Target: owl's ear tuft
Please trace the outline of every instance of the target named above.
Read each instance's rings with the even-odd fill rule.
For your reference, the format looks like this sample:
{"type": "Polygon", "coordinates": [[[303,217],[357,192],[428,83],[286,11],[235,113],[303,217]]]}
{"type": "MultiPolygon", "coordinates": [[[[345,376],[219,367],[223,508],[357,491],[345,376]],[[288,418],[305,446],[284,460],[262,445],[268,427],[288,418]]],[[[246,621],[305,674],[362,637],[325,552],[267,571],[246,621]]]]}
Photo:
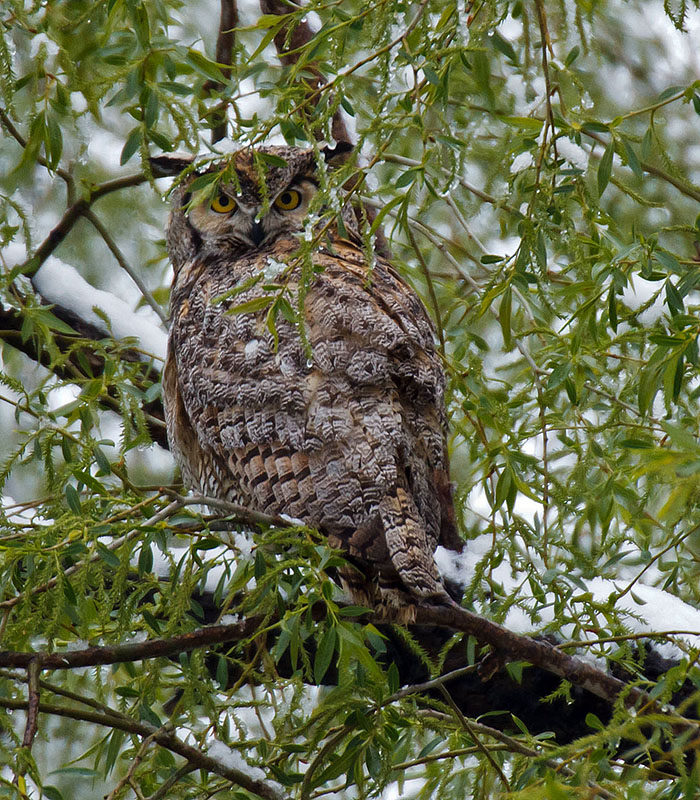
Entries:
{"type": "Polygon", "coordinates": [[[177,176],[194,161],[195,157],[185,153],[164,153],[157,156],[150,157],[149,161],[154,178],[173,176],[177,176]]]}
{"type": "Polygon", "coordinates": [[[345,163],[349,160],[351,154],[354,149],[354,145],[346,141],[339,141],[333,149],[329,146],[323,147],[321,150],[325,160],[330,166],[339,166],[345,163]]]}

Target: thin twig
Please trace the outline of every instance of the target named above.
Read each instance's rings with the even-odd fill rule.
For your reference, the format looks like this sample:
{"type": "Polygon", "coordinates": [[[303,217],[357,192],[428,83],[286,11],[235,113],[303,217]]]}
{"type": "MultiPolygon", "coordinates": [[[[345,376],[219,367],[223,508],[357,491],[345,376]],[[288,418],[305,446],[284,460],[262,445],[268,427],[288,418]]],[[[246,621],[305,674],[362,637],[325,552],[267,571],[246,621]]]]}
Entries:
{"type": "Polygon", "coordinates": [[[158,316],[165,327],[167,328],[167,315],[159,304],[155,300],[136,270],[132,269],[123,254],[114,241],[110,233],[91,209],[87,208],[83,213],[85,217],[99,233],[121,267],[129,276],[139,289],[144,299],[155,312],[158,316]]]}
{"type": "Polygon", "coordinates": [[[499,777],[504,786],[506,791],[510,793],[510,785],[508,780],[500,766],[495,760],[489,751],[481,741],[472,726],[445,687],[442,683],[439,687],[441,693],[452,709],[460,723],[470,735],[477,747],[488,761],[499,777]]]}
{"type": "Polygon", "coordinates": [[[147,800],[161,800],[166,797],[171,788],[183,778],[196,769],[194,765],[188,763],[177,770],[160,786],[158,790],[148,797],[147,800]]]}
{"type": "Polygon", "coordinates": [[[105,800],[115,800],[123,787],[130,785],[133,777],[136,771],[143,760],[148,750],[155,740],[157,735],[161,731],[166,729],[163,727],[144,738],[141,745],[132,760],[128,771],[109,794],[105,796],[105,800]]]}
{"type": "Polygon", "coordinates": [[[22,745],[30,751],[38,729],[38,715],[40,700],[39,678],[40,674],[40,658],[33,658],[29,663],[27,669],[28,697],[26,725],[22,745]]]}
{"type": "Polygon", "coordinates": [[[474,664],[459,668],[444,674],[434,679],[418,684],[407,685],[386,699],[381,705],[387,705],[412,694],[425,692],[441,686],[450,681],[475,671],[478,667],[474,664]]]}
{"type": "Polygon", "coordinates": [[[417,242],[410,226],[407,226],[406,232],[414,252],[421,266],[422,271],[426,281],[435,319],[436,326],[442,354],[445,355],[445,339],[441,314],[440,309],[431,274],[428,266],[417,242]]]}

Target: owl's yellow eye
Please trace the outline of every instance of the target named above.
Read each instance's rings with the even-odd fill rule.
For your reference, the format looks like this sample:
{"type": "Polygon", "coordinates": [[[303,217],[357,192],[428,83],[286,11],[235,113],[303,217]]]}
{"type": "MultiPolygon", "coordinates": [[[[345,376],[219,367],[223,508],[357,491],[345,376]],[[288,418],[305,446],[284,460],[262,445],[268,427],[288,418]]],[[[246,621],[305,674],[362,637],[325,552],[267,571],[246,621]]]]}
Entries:
{"type": "Polygon", "coordinates": [[[211,203],[211,209],[218,213],[229,213],[233,211],[237,208],[237,204],[234,199],[224,193],[220,193],[211,203]]]}
{"type": "Polygon", "coordinates": [[[274,205],[278,208],[286,211],[298,208],[302,200],[302,196],[299,191],[292,189],[288,189],[280,194],[276,199],[274,205]]]}

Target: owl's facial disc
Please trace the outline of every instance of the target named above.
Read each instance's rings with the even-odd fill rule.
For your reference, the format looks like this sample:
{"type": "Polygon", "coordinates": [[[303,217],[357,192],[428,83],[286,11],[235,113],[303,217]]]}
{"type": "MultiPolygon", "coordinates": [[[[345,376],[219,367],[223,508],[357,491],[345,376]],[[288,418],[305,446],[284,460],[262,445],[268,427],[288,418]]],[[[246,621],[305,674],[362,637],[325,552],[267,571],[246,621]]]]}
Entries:
{"type": "Polygon", "coordinates": [[[261,202],[259,194],[248,191],[239,191],[231,184],[222,184],[215,195],[208,203],[193,206],[189,211],[188,216],[191,223],[204,237],[219,247],[232,246],[238,249],[254,250],[270,245],[280,237],[287,236],[303,230],[305,220],[311,201],[317,190],[317,185],[312,176],[296,177],[291,183],[274,186],[272,176],[268,174],[270,191],[267,202],[261,202]]]}

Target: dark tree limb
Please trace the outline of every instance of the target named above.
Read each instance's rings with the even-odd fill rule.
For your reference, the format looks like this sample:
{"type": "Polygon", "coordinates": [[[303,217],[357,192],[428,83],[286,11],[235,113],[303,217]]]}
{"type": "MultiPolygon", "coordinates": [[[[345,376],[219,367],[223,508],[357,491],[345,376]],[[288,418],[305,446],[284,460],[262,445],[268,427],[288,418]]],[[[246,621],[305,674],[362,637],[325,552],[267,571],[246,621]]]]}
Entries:
{"type": "MultiPolygon", "coordinates": [[[[21,334],[26,317],[21,309],[0,305],[0,340],[20,351],[55,374],[60,380],[73,381],[80,378],[96,377],[103,374],[106,360],[95,349],[91,342],[109,337],[108,332],[79,317],[75,312],[59,305],[51,305],[52,313],[76,331],[75,336],[54,331],[54,342],[61,353],[68,354],[64,361],[56,363],[47,349],[43,347],[35,336],[26,337],[21,334]],[[91,375],[85,373],[83,363],[87,363],[91,375]],[[76,343],[82,342],[81,346],[76,349],[76,343]]],[[[135,380],[137,387],[143,390],[160,379],[160,371],[151,363],[144,362],[142,353],[125,348],[118,353],[120,360],[138,365],[139,376],[135,380]]],[[[164,448],[169,449],[161,400],[155,400],[144,405],[148,430],[152,440],[164,448]]],[[[101,396],[99,401],[103,408],[118,411],[116,392],[101,396]]]]}
{"type": "Polygon", "coordinates": [[[262,621],[262,617],[254,616],[232,624],[207,626],[192,632],[165,639],[153,639],[142,642],[110,646],[98,646],[77,650],[49,653],[27,653],[7,651],[0,651],[0,667],[28,668],[31,663],[38,663],[41,670],[71,669],[131,662],[154,658],[171,657],[205,647],[237,641],[248,638],[253,635],[262,621]]]}
{"type": "MultiPolygon", "coordinates": [[[[282,26],[275,36],[274,41],[281,63],[286,66],[291,66],[298,61],[300,52],[314,38],[315,34],[308,21],[290,19],[289,23],[282,26]]],[[[353,137],[348,129],[341,112],[339,110],[334,113],[331,123],[331,133],[336,142],[354,145],[353,137]]],[[[315,63],[305,65],[312,77],[310,81],[311,100],[314,104],[318,102],[321,96],[318,90],[326,84],[326,80],[318,67],[315,63]]],[[[281,0],[260,0],[261,13],[279,16],[287,16],[290,12],[290,6],[281,0]]]]}
{"type": "MultiPolygon", "coordinates": [[[[663,713],[662,709],[645,692],[562,651],[547,641],[517,634],[497,624],[457,606],[417,606],[413,625],[435,627],[472,634],[480,643],[490,644],[503,661],[526,661],[571,683],[602,699],[611,705],[620,699],[628,706],[649,712],[663,713]]],[[[108,645],[58,653],[0,651],[0,667],[27,668],[36,661],[41,669],[69,669],[128,662],[161,657],[171,657],[183,652],[246,639],[254,635],[263,618],[256,615],[229,625],[213,625],[166,639],[154,639],[143,642],[112,646],[108,645]]],[[[386,625],[387,616],[371,614],[365,620],[375,624],[386,625]]]]}
{"type": "MultiPolygon", "coordinates": [[[[238,13],[236,0],[220,0],[220,22],[215,54],[216,61],[219,65],[222,74],[228,81],[232,73],[233,54],[235,45],[235,30],[238,26],[238,13]]],[[[211,130],[211,143],[215,144],[227,136],[227,123],[226,114],[229,103],[228,99],[223,99],[213,112],[213,119],[214,123],[211,130]]],[[[202,88],[206,92],[212,91],[219,92],[225,90],[225,85],[219,81],[207,80],[202,88]]]]}
{"type": "Polygon", "coordinates": [[[38,717],[40,701],[40,689],[39,685],[40,667],[40,658],[34,658],[27,664],[28,690],[27,717],[22,746],[30,750],[34,741],[38,728],[38,717]]]}

